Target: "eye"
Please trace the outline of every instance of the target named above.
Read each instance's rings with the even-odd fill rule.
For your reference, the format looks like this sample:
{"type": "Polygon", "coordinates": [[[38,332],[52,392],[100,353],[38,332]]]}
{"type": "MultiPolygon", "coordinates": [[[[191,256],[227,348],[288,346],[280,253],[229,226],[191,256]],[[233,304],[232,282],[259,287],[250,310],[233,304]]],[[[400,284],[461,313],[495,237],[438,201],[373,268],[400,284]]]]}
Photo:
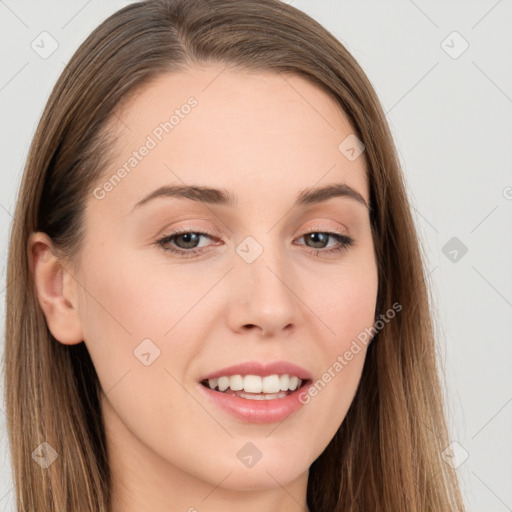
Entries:
{"type": "Polygon", "coordinates": [[[202,250],[198,250],[199,244],[201,237],[212,238],[208,233],[184,229],[182,230],[178,230],[167,235],[156,241],[156,245],[163,248],[165,251],[177,254],[187,258],[203,252],[202,250]],[[175,243],[174,247],[171,243],[175,243]]]}
{"type": "MultiPolygon", "coordinates": [[[[194,256],[204,252],[201,248],[200,242],[202,238],[214,239],[215,237],[206,232],[194,231],[184,229],[175,231],[157,240],[155,244],[167,252],[173,253],[185,258],[194,256]]],[[[314,231],[301,236],[298,240],[303,239],[308,243],[313,243],[314,247],[309,247],[309,252],[317,255],[338,253],[346,249],[355,243],[354,239],[342,233],[330,232],[314,231]],[[329,239],[333,239],[338,243],[333,247],[327,250],[329,239]]]]}
{"type": "Polygon", "coordinates": [[[347,249],[355,243],[354,239],[344,234],[331,232],[314,231],[306,234],[299,238],[299,241],[302,237],[306,242],[311,242],[316,245],[310,248],[310,252],[315,253],[318,257],[319,253],[326,254],[338,253],[347,249]],[[329,239],[334,239],[338,244],[329,249],[325,249],[328,243],[329,239]]]}

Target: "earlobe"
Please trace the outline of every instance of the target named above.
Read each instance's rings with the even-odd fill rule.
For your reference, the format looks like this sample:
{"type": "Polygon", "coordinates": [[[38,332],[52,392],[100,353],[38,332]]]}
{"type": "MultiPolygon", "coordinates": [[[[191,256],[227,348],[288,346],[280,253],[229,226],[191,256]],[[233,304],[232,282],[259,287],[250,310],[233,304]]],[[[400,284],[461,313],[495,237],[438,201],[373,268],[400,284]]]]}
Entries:
{"type": "Polygon", "coordinates": [[[77,344],[84,340],[78,308],[76,289],[77,284],[61,260],[55,255],[50,237],[42,232],[31,233],[28,243],[28,253],[30,270],[34,281],[39,304],[43,311],[50,331],[57,340],[64,344],[77,344]]]}

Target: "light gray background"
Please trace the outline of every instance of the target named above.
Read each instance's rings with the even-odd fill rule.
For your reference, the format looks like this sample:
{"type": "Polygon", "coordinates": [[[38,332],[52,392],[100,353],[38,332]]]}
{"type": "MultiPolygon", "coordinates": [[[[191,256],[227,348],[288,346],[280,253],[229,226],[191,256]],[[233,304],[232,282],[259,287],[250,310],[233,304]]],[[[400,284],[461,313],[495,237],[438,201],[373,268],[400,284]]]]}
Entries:
{"type": "MultiPolygon", "coordinates": [[[[426,257],[430,283],[438,315],[439,350],[445,373],[445,388],[448,401],[453,453],[445,452],[446,459],[457,465],[469,511],[488,512],[512,511],[512,343],[512,87],[512,1],[506,0],[454,1],[450,2],[419,0],[370,1],[296,0],[289,2],[313,16],[343,42],[365,70],[384,107],[397,144],[426,257]],[[446,243],[455,236],[456,252],[446,243]],[[469,48],[458,56],[466,40],[469,48]],[[461,244],[467,247],[467,253],[462,255],[461,244]]],[[[8,235],[18,186],[29,144],[49,93],[62,69],[81,42],[106,16],[130,2],[110,1],[30,1],[0,0],[0,103],[1,107],[0,228],[0,316],[4,322],[5,274],[8,235]],[[44,30],[50,33],[60,46],[51,56],[44,60],[30,46],[44,30]]],[[[0,510],[14,510],[14,495],[9,464],[3,401],[0,405],[0,510]]],[[[3,356],[3,328],[0,349],[3,356]]]]}

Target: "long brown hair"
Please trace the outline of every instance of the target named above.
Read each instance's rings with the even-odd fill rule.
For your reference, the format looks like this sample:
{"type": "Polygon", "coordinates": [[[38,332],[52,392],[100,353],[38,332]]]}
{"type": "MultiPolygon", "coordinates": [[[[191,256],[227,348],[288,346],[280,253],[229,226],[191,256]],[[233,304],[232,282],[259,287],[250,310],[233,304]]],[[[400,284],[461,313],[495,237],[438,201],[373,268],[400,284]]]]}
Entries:
{"type": "Polygon", "coordinates": [[[403,310],[379,331],[369,346],[359,388],[344,421],[326,449],[310,467],[306,502],[312,512],[416,512],[463,511],[455,472],[442,460],[441,451],[449,444],[436,365],[434,331],[422,257],[394,144],[381,106],[367,77],[346,48],[318,23],[290,5],[272,0],[150,0],[126,6],[108,18],[90,34],[72,57],[54,87],[32,141],[21,184],[11,234],[7,270],[5,376],[7,422],[18,511],[111,511],[111,478],[99,399],[100,385],[85,344],[63,345],[52,337],[37,299],[27,253],[28,236],[35,231],[47,232],[60,254],[69,259],[80,252],[85,201],[109,160],[112,141],[107,124],[121,101],[156,77],[197,63],[217,62],[240,68],[296,74],[308,79],[334,98],[348,117],[355,133],[365,146],[364,157],[370,193],[372,234],[378,263],[379,284],[376,317],[398,301],[403,310]],[[60,457],[46,469],[35,463],[30,455],[46,441],[60,457]]]}

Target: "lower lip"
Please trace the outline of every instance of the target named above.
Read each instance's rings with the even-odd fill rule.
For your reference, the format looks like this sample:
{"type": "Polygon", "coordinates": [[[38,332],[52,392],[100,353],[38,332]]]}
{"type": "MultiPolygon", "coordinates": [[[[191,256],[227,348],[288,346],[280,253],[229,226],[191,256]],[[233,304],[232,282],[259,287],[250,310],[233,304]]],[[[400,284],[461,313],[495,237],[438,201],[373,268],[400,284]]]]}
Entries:
{"type": "Polygon", "coordinates": [[[255,400],[247,399],[213,390],[199,383],[198,385],[202,390],[214,403],[230,413],[237,418],[250,423],[270,423],[282,421],[304,405],[298,398],[305,393],[311,384],[310,382],[285,397],[268,400],[255,400]]]}

